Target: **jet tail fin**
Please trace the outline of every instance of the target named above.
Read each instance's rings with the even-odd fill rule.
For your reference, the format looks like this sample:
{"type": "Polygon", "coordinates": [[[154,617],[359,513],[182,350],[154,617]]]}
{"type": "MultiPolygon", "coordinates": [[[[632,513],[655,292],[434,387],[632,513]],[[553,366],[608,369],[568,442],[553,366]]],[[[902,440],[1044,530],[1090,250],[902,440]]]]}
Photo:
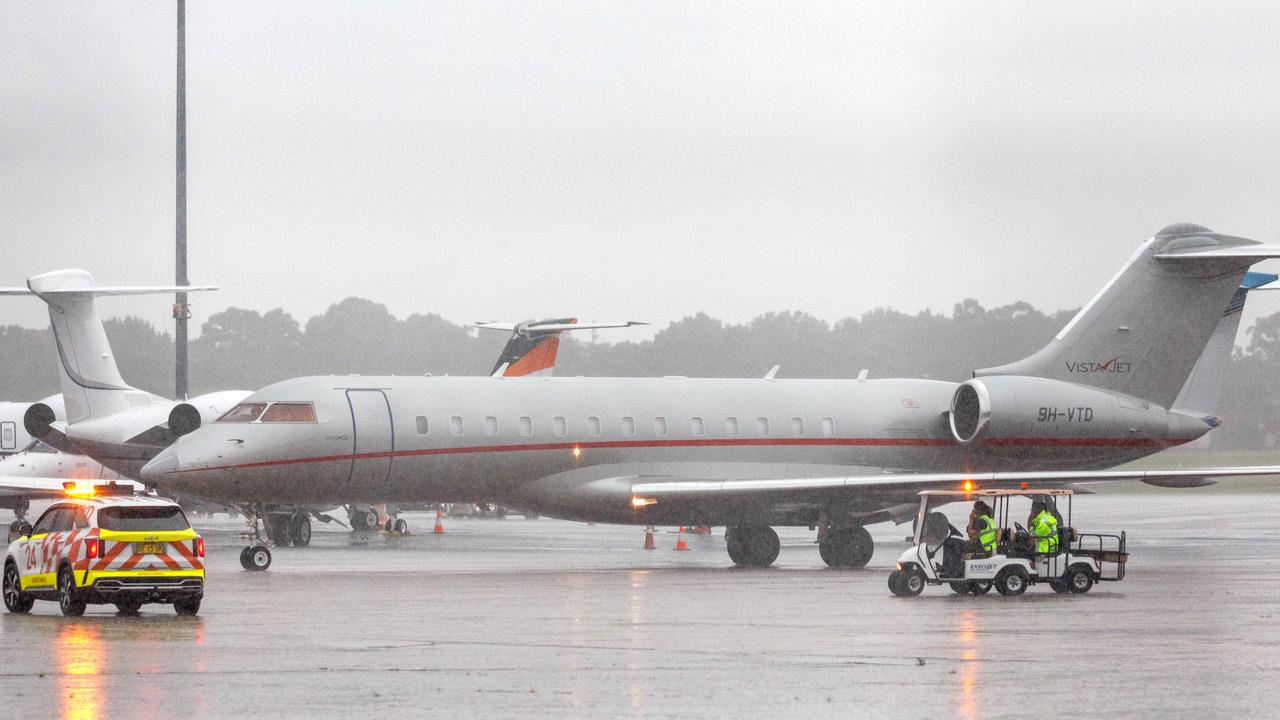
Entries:
{"type": "Polygon", "coordinates": [[[59,358],[59,368],[68,424],[111,414],[127,408],[152,402],[153,396],[130,386],[123,380],[113,355],[95,304],[95,297],[189,292],[217,289],[211,286],[153,286],[97,287],[87,271],[70,269],[29,277],[26,289],[0,288],[0,295],[35,294],[48,305],[59,358]]]}
{"type": "Polygon", "coordinates": [[[630,327],[647,323],[635,321],[579,323],[575,317],[518,323],[480,322],[473,325],[478,329],[506,331],[512,333],[490,374],[494,377],[503,377],[549,375],[553,374],[559,346],[559,335],[564,331],[630,327]]]}
{"type": "Polygon", "coordinates": [[[1280,257],[1280,247],[1220,234],[1198,225],[1180,224],[1166,227],[1141,246],[1131,259],[1046,347],[1027,358],[1009,365],[975,371],[975,376],[1018,375],[1044,377],[1095,386],[1149,400],[1167,408],[1175,403],[1223,318],[1222,308],[1228,305],[1250,266],[1259,260],[1280,257]]]}

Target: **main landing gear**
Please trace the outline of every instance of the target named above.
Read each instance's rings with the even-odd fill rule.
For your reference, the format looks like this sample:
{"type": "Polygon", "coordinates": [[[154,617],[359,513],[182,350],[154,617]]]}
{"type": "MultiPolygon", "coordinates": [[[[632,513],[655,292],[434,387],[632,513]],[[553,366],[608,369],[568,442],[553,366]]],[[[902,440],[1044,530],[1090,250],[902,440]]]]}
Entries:
{"type": "Polygon", "coordinates": [[[304,547],[309,545],[312,533],[310,516],[305,510],[295,509],[278,511],[274,510],[267,510],[265,522],[267,535],[275,546],[287,547],[291,544],[297,547],[304,547]]]}
{"type": "Polygon", "coordinates": [[[765,567],[770,565],[777,559],[780,549],[780,543],[777,533],[769,526],[728,526],[725,535],[727,548],[730,559],[739,566],[765,567]]]}
{"type": "Polygon", "coordinates": [[[853,526],[849,527],[833,527],[820,534],[818,542],[820,555],[825,563],[832,568],[858,568],[865,567],[871,559],[874,551],[874,542],[868,531],[863,526],[853,526]]]}

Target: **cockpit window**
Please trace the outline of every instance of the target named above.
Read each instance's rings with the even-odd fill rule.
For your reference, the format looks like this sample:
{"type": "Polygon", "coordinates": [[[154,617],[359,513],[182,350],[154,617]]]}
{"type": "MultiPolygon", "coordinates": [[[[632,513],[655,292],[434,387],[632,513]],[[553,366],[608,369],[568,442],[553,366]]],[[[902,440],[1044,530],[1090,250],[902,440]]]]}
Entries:
{"type": "Polygon", "coordinates": [[[254,402],[256,403],[242,403],[234,407],[218,419],[217,422],[229,422],[244,423],[251,422],[257,419],[267,407],[267,403],[254,402]]]}
{"type": "Polygon", "coordinates": [[[316,422],[314,407],[311,403],[279,402],[281,403],[273,403],[261,417],[261,422],[316,422]]]}

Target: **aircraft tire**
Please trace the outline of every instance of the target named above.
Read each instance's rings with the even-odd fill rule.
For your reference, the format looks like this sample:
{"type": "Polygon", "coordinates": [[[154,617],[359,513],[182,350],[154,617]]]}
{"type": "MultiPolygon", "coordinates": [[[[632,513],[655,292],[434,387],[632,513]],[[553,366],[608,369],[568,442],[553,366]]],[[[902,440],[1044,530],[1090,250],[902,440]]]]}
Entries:
{"type": "Polygon", "coordinates": [[[305,547],[309,545],[311,538],[312,531],[310,517],[305,513],[300,512],[296,514],[290,519],[288,529],[290,539],[295,547],[305,547]]]}
{"type": "Polygon", "coordinates": [[[257,545],[243,548],[240,557],[240,561],[243,568],[249,571],[264,571],[269,568],[272,561],[270,549],[263,545],[257,545]]]}
{"type": "Polygon", "coordinates": [[[402,535],[408,535],[408,528],[407,521],[403,519],[397,519],[394,524],[394,531],[402,535]]]}
{"type": "Polygon", "coordinates": [[[971,581],[968,583],[969,587],[969,592],[976,596],[980,595],[984,595],[990,592],[993,585],[991,581],[971,581]]]}
{"type": "Polygon", "coordinates": [[[127,600],[113,603],[117,610],[117,614],[128,616],[137,614],[142,606],[142,602],[135,600],[127,600]]]}
{"type": "Polygon", "coordinates": [[[1049,585],[1054,592],[1058,594],[1065,594],[1071,591],[1065,581],[1060,579],[1049,580],[1049,585]]]}
{"type": "Polygon", "coordinates": [[[287,547],[290,543],[290,527],[289,516],[277,514],[267,515],[266,526],[268,536],[272,543],[281,547],[287,547]]]}
{"type": "Polygon", "coordinates": [[[820,543],[819,550],[824,561],[829,567],[844,568],[859,568],[867,566],[874,552],[874,542],[867,530],[861,526],[835,528],[828,531],[826,543],[820,543]]]}
{"type": "Polygon", "coordinates": [[[738,565],[758,567],[770,566],[776,559],[780,551],[780,542],[775,531],[767,526],[731,526],[726,529],[726,545],[731,560],[738,565]]]}
{"type": "Polygon", "coordinates": [[[888,575],[888,586],[894,596],[900,596],[901,592],[899,585],[902,573],[899,570],[895,569],[888,575]]]}

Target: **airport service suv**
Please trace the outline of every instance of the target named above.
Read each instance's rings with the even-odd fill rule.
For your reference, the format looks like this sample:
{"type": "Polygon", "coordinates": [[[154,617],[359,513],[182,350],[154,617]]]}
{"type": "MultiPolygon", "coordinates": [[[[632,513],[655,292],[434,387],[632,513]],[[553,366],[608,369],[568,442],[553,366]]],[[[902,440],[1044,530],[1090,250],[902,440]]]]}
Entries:
{"type": "Polygon", "coordinates": [[[113,604],[123,614],[135,613],[145,603],[171,604],[179,615],[197,615],[204,593],[204,541],[189,524],[178,504],[158,497],[134,496],[132,487],[111,485],[93,486],[82,496],[53,503],[32,526],[23,522],[5,556],[3,575],[3,599],[8,612],[29,613],[37,599],[57,601],[64,616],[82,616],[88,604],[113,604]]]}

